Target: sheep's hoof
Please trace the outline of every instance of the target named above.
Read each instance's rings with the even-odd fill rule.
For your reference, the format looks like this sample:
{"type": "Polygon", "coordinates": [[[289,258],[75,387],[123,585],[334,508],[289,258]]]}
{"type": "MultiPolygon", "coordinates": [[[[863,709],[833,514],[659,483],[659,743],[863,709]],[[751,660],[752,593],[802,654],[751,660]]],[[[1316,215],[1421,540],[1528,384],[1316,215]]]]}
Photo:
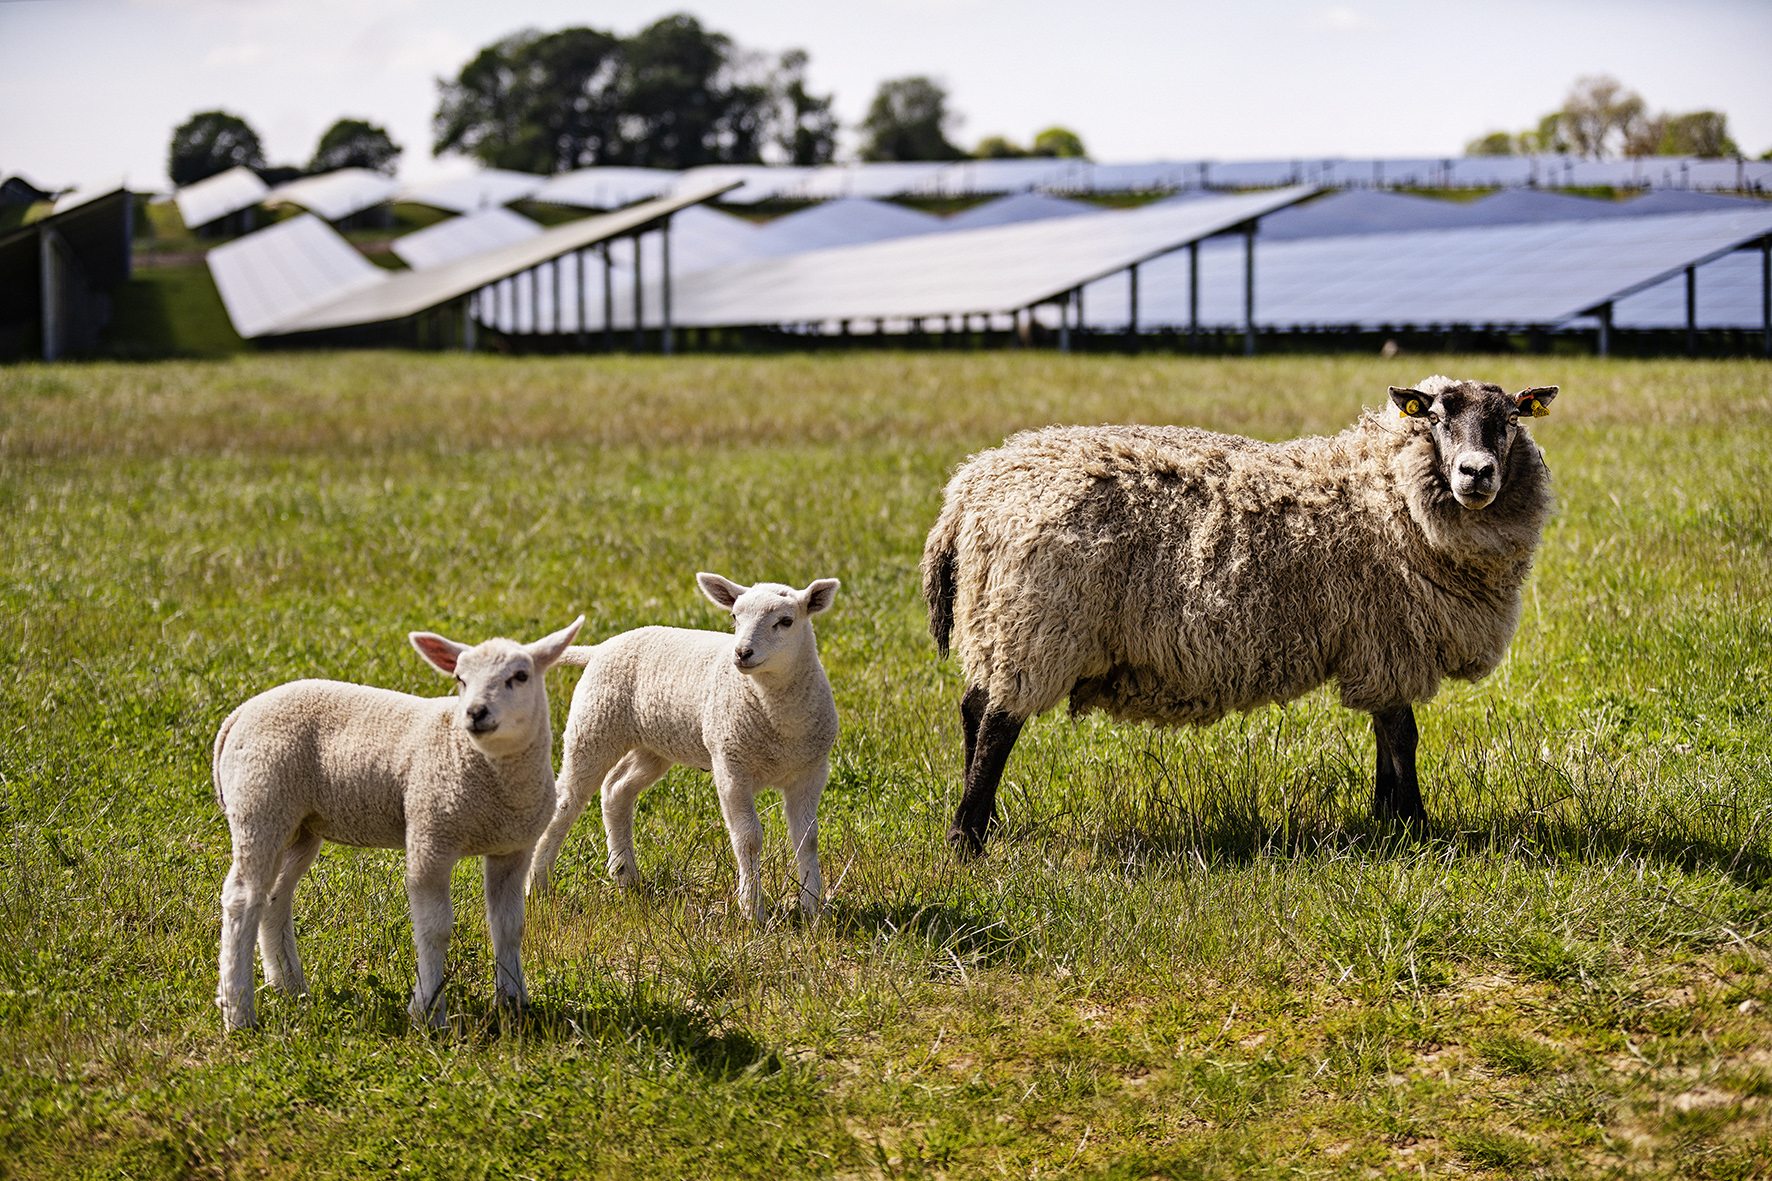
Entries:
{"type": "Polygon", "coordinates": [[[982,834],[975,834],[956,828],[949,831],[947,841],[959,861],[970,861],[983,857],[985,850],[985,841],[982,834]]]}

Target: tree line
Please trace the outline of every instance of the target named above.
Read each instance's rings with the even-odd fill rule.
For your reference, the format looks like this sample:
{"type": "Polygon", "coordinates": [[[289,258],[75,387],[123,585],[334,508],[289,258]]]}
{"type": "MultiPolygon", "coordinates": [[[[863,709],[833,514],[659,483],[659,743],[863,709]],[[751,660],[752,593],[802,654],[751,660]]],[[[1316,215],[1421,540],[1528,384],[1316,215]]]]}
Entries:
{"type": "Polygon", "coordinates": [[[1466,144],[1465,155],[1564,154],[1602,158],[1612,155],[1630,158],[1663,155],[1709,157],[1739,157],[1742,153],[1728,133],[1726,114],[1713,110],[1651,114],[1645,99],[1608,75],[1578,78],[1559,109],[1542,116],[1535,127],[1515,133],[1493,131],[1466,144]]]}
{"type": "MultiPolygon", "coordinates": [[[[519,31],[484,47],[452,78],[438,79],[439,99],[433,118],[433,155],[456,152],[495,167],[546,175],[594,165],[621,165],[678,170],[709,164],[825,164],[835,159],[839,129],[831,95],[814,93],[807,82],[808,53],[797,48],[775,56],[748,49],[680,12],[625,37],[588,27],[519,31]]],[[[861,159],[879,161],[1085,155],[1081,138],[1062,126],[1045,129],[1025,149],[1000,135],[986,137],[969,153],[951,139],[961,122],[940,82],[917,75],[883,81],[858,126],[861,159]]],[[[257,170],[272,183],[339,167],[356,166],[390,172],[401,150],[382,129],[356,119],[339,120],[322,138],[307,168],[266,166],[258,137],[242,118],[222,110],[197,113],[173,133],[168,171],[174,185],[185,185],[240,164],[257,170]]]]}

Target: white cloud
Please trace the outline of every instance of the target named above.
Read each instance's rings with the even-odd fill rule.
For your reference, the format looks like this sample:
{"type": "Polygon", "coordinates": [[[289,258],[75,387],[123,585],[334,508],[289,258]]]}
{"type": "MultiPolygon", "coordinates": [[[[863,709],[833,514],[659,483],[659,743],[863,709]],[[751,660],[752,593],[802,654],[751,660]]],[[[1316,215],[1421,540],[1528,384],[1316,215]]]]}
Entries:
{"type": "Polygon", "coordinates": [[[1349,5],[1334,5],[1318,10],[1310,16],[1307,23],[1313,30],[1334,32],[1371,32],[1380,29],[1378,23],[1349,5]]]}

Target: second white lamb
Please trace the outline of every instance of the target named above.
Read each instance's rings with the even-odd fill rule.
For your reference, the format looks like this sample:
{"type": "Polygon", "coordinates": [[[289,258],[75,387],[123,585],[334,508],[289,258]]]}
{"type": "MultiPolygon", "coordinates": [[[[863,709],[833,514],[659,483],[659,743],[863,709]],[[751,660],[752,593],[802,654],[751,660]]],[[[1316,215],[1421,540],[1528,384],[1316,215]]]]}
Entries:
{"type": "Polygon", "coordinates": [[[594,646],[570,646],[559,663],[584,666],[565,727],[555,812],[534,853],[527,883],[531,892],[544,888],[570,828],[600,786],[610,874],[625,887],[640,882],[633,840],[633,817],[638,796],[676,763],[711,771],[738,866],[737,897],[758,923],[766,917],[759,865],[762,830],[755,804],[755,793],[771,786],[782,793],[789,839],[796,864],[801,910],[809,917],[819,914],[823,891],[817,856],[817,811],[839,725],[831,687],[819,659],[811,617],[829,608],[840,585],[836,579],[818,579],[802,590],[769,582],[746,587],[705,571],[696,576],[702,593],[734,618],[735,634],[653,626],[622,633],[594,646]]]}

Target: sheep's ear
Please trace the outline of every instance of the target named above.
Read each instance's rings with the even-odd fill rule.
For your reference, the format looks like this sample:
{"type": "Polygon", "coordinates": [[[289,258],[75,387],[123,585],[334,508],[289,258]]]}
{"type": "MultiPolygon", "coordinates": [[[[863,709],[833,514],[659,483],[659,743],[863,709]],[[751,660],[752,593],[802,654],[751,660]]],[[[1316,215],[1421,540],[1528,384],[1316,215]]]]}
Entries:
{"type": "Polygon", "coordinates": [[[718,606],[730,611],[738,598],[743,595],[748,588],[714,573],[701,572],[696,575],[697,583],[705,596],[718,606]]]}
{"type": "Polygon", "coordinates": [[[1527,388],[1514,396],[1518,413],[1535,417],[1544,417],[1549,415],[1549,405],[1555,398],[1559,390],[1557,386],[1527,388]]]}
{"type": "Polygon", "coordinates": [[[436,670],[445,675],[454,675],[459,655],[468,650],[470,646],[456,642],[435,633],[423,632],[410,632],[408,638],[419,655],[436,670]]]}
{"type": "Polygon", "coordinates": [[[831,606],[835,595],[840,586],[839,580],[832,578],[813,581],[801,594],[801,599],[809,615],[823,612],[831,606]]]}
{"type": "Polygon", "coordinates": [[[1433,398],[1417,389],[1391,386],[1389,390],[1390,400],[1398,410],[1401,417],[1428,417],[1433,398]]]}
{"type": "Polygon", "coordinates": [[[561,659],[585,621],[582,614],[568,626],[525,646],[538,673],[545,672],[561,659]]]}

